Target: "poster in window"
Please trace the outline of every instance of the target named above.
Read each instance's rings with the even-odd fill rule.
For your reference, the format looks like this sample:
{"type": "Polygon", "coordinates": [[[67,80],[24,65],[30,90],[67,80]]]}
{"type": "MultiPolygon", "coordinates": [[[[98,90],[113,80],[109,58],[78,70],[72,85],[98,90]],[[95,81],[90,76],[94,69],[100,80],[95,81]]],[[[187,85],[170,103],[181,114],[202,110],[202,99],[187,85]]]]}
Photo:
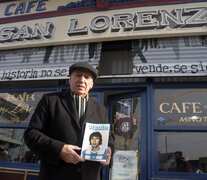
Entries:
{"type": "Polygon", "coordinates": [[[113,158],[112,176],[112,180],[138,180],[138,167],[137,167],[138,162],[137,153],[134,151],[128,150],[130,151],[118,151],[114,153],[113,158]]]}

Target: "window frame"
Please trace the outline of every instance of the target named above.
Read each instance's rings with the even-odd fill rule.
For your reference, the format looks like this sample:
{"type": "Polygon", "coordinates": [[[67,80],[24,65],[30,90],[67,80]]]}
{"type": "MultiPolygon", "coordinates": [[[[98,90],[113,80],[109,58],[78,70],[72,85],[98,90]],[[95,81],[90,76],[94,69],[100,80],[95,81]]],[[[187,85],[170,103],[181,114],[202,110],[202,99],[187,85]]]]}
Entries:
{"type": "Polygon", "coordinates": [[[155,83],[150,86],[148,91],[149,99],[148,103],[151,104],[148,115],[149,114],[151,114],[149,118],[150,120],[151,118],[151,123],[148,123],[148,127],[151,131],[151,135],[148,140],[148,146],[151,147],[151,153],[149,153],[149,157],[151,157],[151,163],[149,163],[148,168],[150,170],[151,174],[149,174],[149,177],[153,177],[155,180],[161,178],[170,178],[174,179],[176,178],[180,179],[185,178],[189,178],[193,180],[202,180],[206,179],[207,173],[199,174],[195,173],[195,172],[191,173],[181,172],[169,172],[159,171],[158,166],[159,168],[158,153],[158,133],[161,132],[203,132],[207,133],[207,129],[206,126],[201,127],[197,126],[167,126],[169,125],[159,126],[159,125],[155,123],[154,115],[155,97],[154,91],[160,89],[195,89],[193,88],[200,89],[207,89],[207,84],[205,83],[193,83],[195,84],[189,83],[167,83],[157,84],[155,83]]]}
{"type": "MultiPolygon", "coordinates": [[[[16,88],[11,88],[13,89],[8,88],[2,89],[1,88],[0,93],[15,93],[32,92],[43,92],[43,94],[53,92],[58,92],[62,89],[61,88],[55,87],[47,87],[49,88],[43,87],[44,88],[38,87],[26,87],[22,88],[18,87],[16,88]]],[[[0,161],[2,167],[7,168],[27,169],[37,171],[39,170],[39,164],[28,163],[20,162],[14,162],[0,161]]],[[[1,123],[0,121],[0,128],[10,129],[11,128],[17,129],[21,129],[25,130],[27,128],[28,124],[28,123],[24,122],[26,123],[17,124],[19,123],[1,123]]]]}

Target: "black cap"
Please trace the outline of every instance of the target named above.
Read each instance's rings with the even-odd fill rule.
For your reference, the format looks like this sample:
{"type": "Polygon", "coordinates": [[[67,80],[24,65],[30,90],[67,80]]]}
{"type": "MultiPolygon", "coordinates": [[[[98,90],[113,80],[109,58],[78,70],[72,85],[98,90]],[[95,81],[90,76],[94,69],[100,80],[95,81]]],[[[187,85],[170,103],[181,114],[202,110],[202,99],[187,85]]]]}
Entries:
{"type": "Polygon", "coordinates": [[[72,73],[74,70],[80,69],[80,70],[82,69],[88,71],[92,74],[94,82],[97,78],[98,74],[97,70],[93,67],[93,66],[86,62],[78,62],[74,64],[71,66],[70,65],[69,72],[70,77],[72,73]]]}

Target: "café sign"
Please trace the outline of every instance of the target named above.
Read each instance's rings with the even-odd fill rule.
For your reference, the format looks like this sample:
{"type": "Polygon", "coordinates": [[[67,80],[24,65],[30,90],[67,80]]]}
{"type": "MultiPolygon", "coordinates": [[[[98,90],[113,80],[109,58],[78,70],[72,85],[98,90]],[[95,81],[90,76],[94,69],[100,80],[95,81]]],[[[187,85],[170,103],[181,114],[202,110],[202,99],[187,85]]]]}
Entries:
{"type": "Polygon", "coordinates": [[[62,11],[59,8],[63,6],[57,6],[57,2],[53,4],[53,13],[48,12],[49,4],[47,1],[40,0],[38,1],[32,1],[28,3],[21,1],[20,4],[11,3],[6,6],[1,6],[2,10],[4,13],[4,18],[0,18],[0,49],[4,49],[34,46],[57,44],[67,44],[91,42],[97,41],[95,42],[122,39],[142,38],[176,36],[180,34],[190,35],[203,34],[207,34],[207,21],[206,17],[207,11],[207,6],[204,6],[204,3],[196,3],[196,6],[192,4],[185,5],[163,6],[159,6],[151,8],[141,7],[132,7],[128,9],[124,9],[101,11],[87,10],[89,11],[83,12],[77,11],[77,13],[69,9],[62,11]]]}
{"type": "Polygon", "coordinates": [[[163,89],[155,90],[155,98],[156,96],[155,105],[155,118],[157,122],[158,125],[165,125],[174,126],[172,125],[181,126],[185,125],[188,126],[206,126],[207,124],[207,115],[206,117],[207,109],[206,98],[207,93],[207,89],[203,88],[205,89],[173,89],[175,90],[163,89]]]}

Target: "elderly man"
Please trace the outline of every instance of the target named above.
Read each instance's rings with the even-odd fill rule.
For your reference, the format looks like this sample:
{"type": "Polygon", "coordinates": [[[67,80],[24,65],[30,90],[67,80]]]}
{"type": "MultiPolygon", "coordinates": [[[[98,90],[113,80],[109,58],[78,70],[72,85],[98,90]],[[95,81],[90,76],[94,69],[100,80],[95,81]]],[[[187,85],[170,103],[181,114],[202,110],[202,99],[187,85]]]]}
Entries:
{"type": "Polygon", "coordinates": [[[85,122],[96,123],[108,123],[107,113],[105,107],[101,105],[89,97],[89,92],[92,88],[98,74],[96,70],[89,64],[85,62],[79,62],[72,65],[69,70],[70,77],[69,82],[70,87],[68,92],[64,92],[52,93],[44,95],[38,104],[24,135],[25,141],[29,148],[41,158],[40,171],[40,175],[39,173],[40,180],[55,180],[59,179],[64,180],[71,180],[75,179],[80,180],[100,180],[101,176],[101,171],[104,165],[109,165],[113,148],[113,138],[110,137],[109,142],[109,146],[107,150],[107,161],[100,163],[101,162],[85,161],[80,155],[85,122]]]}

